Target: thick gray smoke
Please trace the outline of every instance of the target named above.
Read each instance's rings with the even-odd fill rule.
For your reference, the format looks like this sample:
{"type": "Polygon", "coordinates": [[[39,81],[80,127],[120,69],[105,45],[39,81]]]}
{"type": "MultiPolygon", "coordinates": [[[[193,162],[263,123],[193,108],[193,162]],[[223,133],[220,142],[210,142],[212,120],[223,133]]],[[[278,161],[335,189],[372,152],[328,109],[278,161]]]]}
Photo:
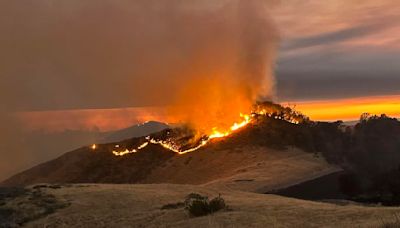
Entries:
{"type": "MultiPolygon", "coordinates": [[[[92,108],[111,108],[156,105],[174,106],[169,112],[174,120],[190,122],[194,127],[206,131],[213,127],[223,128],[237,120],[240,112],[248,112],[255,99],[274,96],[274,81],[272,73],[277,34],[268,16],[268,4],[261,0],[135,0],[62,1],[48,0],[27,1],[17,0],[6,0],[0,2],[0,56],[1,126],[10,125],[0,132],[2,161],[13,161],[16,167],[20,164],[21,147],[26,151],[28,147],[20,144],[20,129],[5,117],[16,111],[92,108]]],[[[5,163],[0,166],[0,173],[8,170],[5,163]]]]}

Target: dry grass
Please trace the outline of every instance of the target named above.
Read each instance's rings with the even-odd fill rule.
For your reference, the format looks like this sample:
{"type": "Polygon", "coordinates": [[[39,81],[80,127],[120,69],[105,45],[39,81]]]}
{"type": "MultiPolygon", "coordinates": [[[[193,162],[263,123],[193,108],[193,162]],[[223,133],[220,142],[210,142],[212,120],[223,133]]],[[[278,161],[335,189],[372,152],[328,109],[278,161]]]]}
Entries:
{"type": "Polygon", "coordinates": [[[80,187],[74,186],[69,188],[55,189],[48,189],[48,191],[58,197],[71,202],[70,206],[44,218],[28,224],[28,227],[83,227],[210,227],[372,227],[382,227],[382,221],[393,221],[393,214],[400,213],[400,208],[374,207],[366,207],[354,205],[339,206],[332,204],[306,201],[276,196],[229,190],[223,190],[213,187],[204,187],[189,185],[176,185],[164,184],[162,185],[90,185],[86,187],[80,187]],[[197,192],[203,195],[214,197],[221,193],[229,206],[231,210],[219,212],[212,215],[195,218],[191,218],[183,208],[179,208],[168,210],[160,210],[162,206],[172,202],[179,202],[190,192],[197,192]]]}
{"type": "Polygon", "coordinates": [[[250,146],[241,146],[234,149],[216,148],[207,148],[195,153],[178,156],[172,158],[163,166],[156,167],[147,177],[143,183],[158,183],[191,184],[209,186],[227,189],[264,193],[277,188],[285,187],[310,179],[325,175],[339,170],[339,168],[328,164],[323,158],[319,158],[310,153],[306,153],[298,149],[291,148],[287,150],[276,150],[264,147],[250,146]]]}
{"type": "Polygon", "coordinates": [[[395,214],[392,219],[382,220],[382,225],[378,228],[400,228],[400,214],[395,214]]]}

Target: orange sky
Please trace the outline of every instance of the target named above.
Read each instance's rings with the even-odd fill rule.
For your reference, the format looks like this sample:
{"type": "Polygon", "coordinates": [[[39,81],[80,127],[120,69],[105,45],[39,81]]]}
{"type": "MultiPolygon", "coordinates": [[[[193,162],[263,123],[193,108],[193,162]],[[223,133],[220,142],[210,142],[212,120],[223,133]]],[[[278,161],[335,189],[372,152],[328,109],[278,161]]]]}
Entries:
{"type": "MultiPolygon", "coordinates": [[[[24,127],[29,130],[62,131],[66,129],[75,130],[92,130],[97,127],[101,131],[108,131],[121,129],[132,125],[151,120],[168,122],[167,116],[165,108],[158,107],[109,109],[74,110],[34,112],[26,112],[17,114],[24,127]]],[[[400,95],[395,95],[391,96],[385,96],[365,97],[348,99],[293,102],[281,102],[284,105],[296,106],[295,109],[302,112],[313,120],[331,121],[338,120],[357,120],[362,113],[380,114],[384,113],[393,117],[400,117],[400,95]]]]}
{"type": "Polygon", "coordinates": [[[346,99],[330,100],[311,101],[291,103],[296,105],[296,110],[297,110],[305,114],[314,120],[323,120],[327,121],[340,120],[357,120],[362,113],[367,113],[379,115],[383,113],[393,117],[400,117],[400,95],[395,95],[391,96],[386,96],[366,97],[346,99]]]}

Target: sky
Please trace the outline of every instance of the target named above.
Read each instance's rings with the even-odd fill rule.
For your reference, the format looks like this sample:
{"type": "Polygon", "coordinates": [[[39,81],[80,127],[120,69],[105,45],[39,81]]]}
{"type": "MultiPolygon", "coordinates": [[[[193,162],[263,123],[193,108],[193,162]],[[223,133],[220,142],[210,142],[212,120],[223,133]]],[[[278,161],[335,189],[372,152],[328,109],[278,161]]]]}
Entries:
{"type": "MultiPolygon", "coordinates": [[[[176,62],[181,54],[196,49],[201,49],[203,43],[219,38],[217,29],[201,36],[187,32],[194,28],[191,20],[180,21],[167,11],[172,1],[180,7],[171,9],[187,10],[196,15],[210,9],[217,9],[235,0],[195,0],[191,1],[173,0],[166,1],[158,0],[135,1],[123,0],[69,1],[47,0],[26,1],[18,0],[0,0],[0,93],[1,156],[12,151],[26,151],[14,154],[26,165],[39,160],[27,148],[26,142],[33,144],[38,137],[27,136],[25,131],[62,132],[66,130],[105,131],[115,130],[147,120],[169,121],[165,116],[163,106],[168,104],[177,82],[161,72],[169,67],[168,61],[163,65],[152,64],[149,60],[171,59],[176,62]],[[188,34],[180,39],[167,30],[169,23],[181,25],[188,34]],[[156,37],[160,34],[169,34],[162,42],[156,37]],[[177,48],[181,51],[175,55],[166,54],[177,48]],[[198,47],[194,47],[186,39],[197,41],[198,47]],[[155,16],[149,16],[145,12],[153,12],[155,16]],[[154,69],[162,69],[153,75],[154,69]]],[[[314,120],[355,120],[365,111],[375,114],[386,113],[400,118],[400,8],[397,0],[259,0],[264,2],[266,16],[270,17],[272,23],[271,36],[279,35],[274,72],[276,79],[274,101],[294,106],[314,120]]],[[[4,159],[0,163],[0,173],[6,165],[9,173],[22,168],[4,159]]],[[[218,59],[219,55],[203,59],[212,63],[212,59],[218,59]]],[[[205,25],[200,23],[202,31],[208,31],[205,25]]],[[[211,20],[208,16],[203,21],[211,20]]]]}
{"type": "Polygon", "coordinates": [[[400,93],[400,67],[397,63],[400,58],[400,8],[398,2],[389,0],[377,1],[342,1],[338,0],[316,1],[289,1],[281,1],[281,6],[277,8],[275,16],[282,35],[282,41],[280,55],[277,68],[278,86],[278,98],[284,100],[314,100],[373,96],[392,95],[400,93]]]}
{"type": "MultiPolygon", "coordinates": [[[[165,103],[162,97],[141,96],[148,91],[143,91],[141,84],[151,82],[134,79],[143,77],[131,74],[136,72],[129,68],[134,57],[131,53],[144,51],[131,43],[135,35],[134,29],[128,29],[135,25],[129,18],[141,9],[129,8],[129,1],[99,1],[95,3],[76,1],[56,1],[42,0],[28,3],[21,1],[2,1],[0,24],[3,36],[0,43],[2,51],[0,55],[2,70],[1,87],[3,104],[8,110],[23,111],[45,111],[61,109],[118,108],[161,105],[165,103]]],[[[334,0],[319,1],[295,0],[281,0],[270,4],[270,15],[275,22],[281,37],[281,41],[276,68],[277,86],[277,98],[281,101],[312,100],[391,95],[400,93],[400,64],[397,64],[400,54],[400,8],[398,2],[389,0],[375,1],[356,1],[334,0]]]]}
{"type": "MultiPolygon", "coordinates": [[[[104,113],[104,109],[126,108],[164,105],[169,90],[150,96],[145,84],[154,83],[154,78],[143,79],[133,68],[133,62],[140,64],[133,53],[144,51],[131,40],[137,39],[133,27],[143,22],[132,20],[132,15],[140,13],[140,6],[129,7],[129,1],[111,1],[103,0],[95,2],[41,0],[28,3],[21,1],[1,1],[0,26],[3,35],[0,41],[1,91],[3,109],[15,112],[26,112],[64,110],[98,109],[104,113]]],[[[396,1],[386,0],[379,1],[311,0],[282,0],[268,2],[268,11],[279,32],[281,41],[279,46],[275,72],[276,76],[276,100],[282,102],[302,102],[316,100],[328,100],[375,96],[396,95],[400,93],[400,65],[398,61],[400,57],[400,8],[396,1]]],[[[229,0],[207,1],[181,6],[196,8],[218,7],[229,0]]],[[[165,90],[169,82],[167,78],[156,78],[161,82],[151,89],[165,90]]],[[[148,30],[154,33],[155,25],[148,30]]]]}

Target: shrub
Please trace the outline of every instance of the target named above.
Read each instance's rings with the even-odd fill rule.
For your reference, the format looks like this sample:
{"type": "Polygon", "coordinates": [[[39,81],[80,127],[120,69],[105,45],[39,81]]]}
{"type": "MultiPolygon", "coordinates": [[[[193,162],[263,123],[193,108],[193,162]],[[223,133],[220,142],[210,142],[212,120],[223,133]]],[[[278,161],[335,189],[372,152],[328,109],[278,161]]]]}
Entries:
{"type": "Polygon", "coordinates": [[[213,213],[215,212],[226,208],[225,200],[219,195],[219,196],[215,198],[210,201],[209,206],[212,214],[213,213]]]}
{"type": "Polygon", "coordinates": [[[203,196],[199,194],[195,193],[191,193],[186,197],[185,202],[185,208],[190,214],[191,215],[195,217],[208,215],[218,211],[226,208],[225,200],[219,195],[219,196],[209,201],[207,196],[203,196]]]}
{"type": "Polygon", "coordinates": [[[193,200],[186,208],[192,216],[196,217],[203,216],[210,214],[211,212],[209,204],[207,200],[193,200]]]}

